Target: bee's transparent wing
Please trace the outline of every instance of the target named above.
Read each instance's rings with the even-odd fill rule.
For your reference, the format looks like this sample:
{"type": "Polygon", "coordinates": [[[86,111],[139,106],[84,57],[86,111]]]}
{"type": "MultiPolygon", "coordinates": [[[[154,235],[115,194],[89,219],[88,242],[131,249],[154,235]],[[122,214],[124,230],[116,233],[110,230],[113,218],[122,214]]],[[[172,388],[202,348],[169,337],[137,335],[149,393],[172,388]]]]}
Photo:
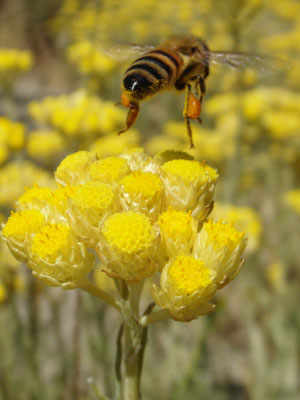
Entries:
{"type": "Polygon", "coordinates": [[[130,58],[142,56],[145,53],[154,49],[156,47],[153,45],[144,45],[131,44],[127,45],[123,45],[111,46],[108,48],[103,49],[104,53],[110,57],[119,61],[125,61],[130,58]]]}
{"type": "Polygon", "coordinates": [[[202,56],[202,62],[206,63],[219,64],[223,64],[227,65],[232,68],[236,69],[240,69],[251,68],[256,70],[264,74],[273,73],[287,67],[287,62],[281,59],[272,56],[255,54],[253,53],[233,52],[229,52],[209,51],[204,59],[202,56]]]}

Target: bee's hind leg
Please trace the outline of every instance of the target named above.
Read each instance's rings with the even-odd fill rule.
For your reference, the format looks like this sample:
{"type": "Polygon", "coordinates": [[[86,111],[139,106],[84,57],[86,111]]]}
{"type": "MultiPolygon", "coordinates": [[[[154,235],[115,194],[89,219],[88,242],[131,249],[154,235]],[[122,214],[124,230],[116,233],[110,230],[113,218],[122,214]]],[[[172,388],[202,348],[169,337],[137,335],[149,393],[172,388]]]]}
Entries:
{"type": "Polygon", "coordinates": [[[192,134],[192,130],[190,120],[192,117],[190,112],[191,106],[191,96],[193,96],[191,90],[191,85],[189,84],[186,85],[185,101],[183,113],[184,119],[186,124],[187,130],[188,135],[190,144],[190,148],[194,148],[193,138],[192,134]]]}
{"type": "Polygon", "coordinates": [[[119,135],[125,132],[130,129],[130,128],[134,123],[138,115],[139,111],[139,105],[136,103],[130,103],[128,107],[129,107],[128,113],[127,115],[126,124],[125,128],[121,129],[118,133],[119,135]]]}

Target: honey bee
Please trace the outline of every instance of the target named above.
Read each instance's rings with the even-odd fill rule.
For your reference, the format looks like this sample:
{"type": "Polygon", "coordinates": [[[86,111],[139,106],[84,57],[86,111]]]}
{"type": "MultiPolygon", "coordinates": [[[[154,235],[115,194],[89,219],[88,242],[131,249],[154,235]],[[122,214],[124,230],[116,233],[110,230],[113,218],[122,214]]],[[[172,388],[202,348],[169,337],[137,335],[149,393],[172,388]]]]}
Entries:
{"type": "MultiPolygon", "coordinates": [[[[183,112],[184,119],[186,124],[190,147],[194,147],[191,125],[191,120],[196,120],[201,123],[200,115],[203,101],[206,91],[206,80],[209,75],[209,68],[211,62],[227,64],[232,67],[259,66],[264,66],[264,57],[260,56],[243,53],[217,52],[211,51],[203,39],[192,36],[181,36],[171,38],[157,47],[151,47],[132,63],[125,72],[122,84],[121,104],[129,109],[127,115],[126,126],[118,133],[120,134],[126,131],[134,124],[139,112],[139,103],[144,100],[164,90],[173,89],[180,91],[185,90],[185,102],[183,112]]],[[[136,47],[139,52],[143,47],[136,47]]]]}

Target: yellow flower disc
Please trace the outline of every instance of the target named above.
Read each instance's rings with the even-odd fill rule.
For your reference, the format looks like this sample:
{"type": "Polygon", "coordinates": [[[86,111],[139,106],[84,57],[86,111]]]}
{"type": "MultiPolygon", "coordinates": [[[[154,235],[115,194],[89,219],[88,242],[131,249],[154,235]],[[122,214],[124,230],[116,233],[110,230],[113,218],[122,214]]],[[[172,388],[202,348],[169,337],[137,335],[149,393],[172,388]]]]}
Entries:
{"type": "Polygon", "coordinates": [[[89,210],[98,212],[100,217],[111,205],[114,197],[113,190],[108,186],[100,182],[90,182],[83,185],[73,186],[70,195],[73,204],[83,210],[89,210]]]}
{"type": "Polygon", "coordinates": [[[216,170],[210,167],[204,163],[199,163],[198,161],[190,160],[185,160],[182,159],[178,160],[172,160],[167,162],[162,166],[162,170],[166,173],[175,176],[183,181],[187,184],[192,184],[196,182],[203,181],[204,184],[208,179],[214,181],[218,178],[218,174],[216,170]]]}
{"type": "Polygon", "coordinates": [[[122,179],[120,183],[122,186],[124,191],[128,193],[133,198],[141,196],[146,199],[152,199],[155,195],[163,190],[163,186],[161,180],[158,175],[148,172],[139,172],[139,171],[129,175],[122,179]]]}
{"type": "Polygon", "coordinates": [[[158,220],[161,231],[163,235],[174,240],[175,240],[179,237],[191,239],[190,238],[193,232],[192,225],[193,219],[190,213],[170,209],[163,213],[162,213],[158,220]]]}
{"type": "Polygon", "coordinates": [[[117,213],[111,216],[105,221],[102,231],[105,238],[110,245],[116,248],[123,253],[132,254],[140,252],[150,247],[155,239],[155,233],[149,219],[143,214],[132,212],[127,212],[125,213],[117,213]]]}
{"type": "Polygon", "coordinates": [[[139,281],[152,275],[158,268],[157,254],[158,250],[157,243],[157,234],[152,226],[149,218],[144,214],[132,212],[126,212],[122,213],[117,213],[107,218],[103,225],[102,231],[103,235],[103,239],[98,242],[98,254],[104,270],[110,275],[128,281],[139,281]]]}
{"type": "Polygon", "coordinates": [[[124,158],[118,157],[109,157],[93,162],[90,167],[89,172],[91,179],[94,180],[99,181],[110,184],[117,182],[129,172],[129,168],[127,162],[124,158]]]}
{"type": "Polygon", "coordinates": [[[61,285],[66,288],[73,288],[80,284],[80,280],[85,279],[87,275],[93,266],[93,256],[89,253],[83,245],[79,245],[70,228],[67,224],[47,224],[34,236],[29,250],[30,256],[28,265],[33,270],[33,274],[47,283],[54,286],[61,285]]]}
{"type": "Polygon", "coordinates": [[[208,236],[208,239],[212,246],[217,250],[219,250],[225,247],[231,251],[233,251],[240,242],[245,236],[244,232],[238,231],[231,223],[227,223],[224,221],[214,221],[210,220],[205,223],[204,224],[202,229],[205,230],[208,236]]]}
{"type": "Polygon", "coordinates": [[[70,229],[68,225],[60,224],[48,224],[43,227],[39,233],[37,233],[33,239],[31,247],[31,252],[34,259],[36,257],[47,260],[50,263],[55,263],[58,257],[63,254],[70,251],[71,243],[71,233],[70,229]]]}
{"type": "Polygon", "coordinates": [[[187,255],[181,255],[176,257],[172,264],[171,263],[168,269],[168,286],[172,287],[172,292],[174,296],[189,296],[193,294],[201,289],[205,288],[213,282],[214,276],[213,272],[205,266],[203,262],[192,257],[187,255]]]}
{"type": "Polygon", "coordinates": [[[69,197],[71,201],[69,206],[71,206],[69,216],[70,221],[76,233],[79,237],[87,239],[91,243],[97,240],[97,234],[104,217],[116,211],[116,200],[115,195],[111,187],[101,182],[89,182],[86,184],[71,187],[69,197]]]}
{"type": "Polygon", "coordinates": [[[195,233],[197,228],[197,224],[191,215],[191,213],[170,209],[165,212],[161,214],[158,220],[159,225],[162,238],[166,246],[168,257],[174,256],[180,252],[187,252],[191,250],[192,245],[195,233]]]}
{"type": "Polygon", "coordinates": [[[18,206],[21,208],[25,208],[30,207],[36,203],[43,203],[52,202],[54,197],[54,190],[51,189],[46,187],[40,187],[36,185],[31,188],[25,191],[23,195],[18,199],[18,206]]]}
{"type": "Polygon", "coordinates": [[[11,239],[15,240],[19,242],[25,241],[28,236],[29,235],[36,232],[40,230],[45,223],[45,219],[42,213],[37,210],[33,209],[29,209],[18,212],[12,213],[2,231],[2,233],[7,239],[11,239]]]}
{"type": "Polygon", "coordinates": [[[156,174],[149,172],[142,172],[138,171],[126,176],[120,181],[120,186],[121,203],[125,211],[131,210],[143,212],[155,220],[160,212],[162,207],[163,193],[164,188],[160,177],[156,174]]]}

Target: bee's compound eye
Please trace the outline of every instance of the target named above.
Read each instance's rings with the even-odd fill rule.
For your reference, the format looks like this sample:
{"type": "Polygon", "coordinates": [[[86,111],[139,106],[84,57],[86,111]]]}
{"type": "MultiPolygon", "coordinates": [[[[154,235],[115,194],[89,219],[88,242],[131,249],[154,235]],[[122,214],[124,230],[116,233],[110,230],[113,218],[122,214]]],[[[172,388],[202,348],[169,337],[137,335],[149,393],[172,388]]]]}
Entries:
{"type": "Polygon", "coordinates": [[[123,82],[125,89],[132,92],[142,90],[149,87],[152,84],[148,80],[141,75],[139,74],[130,74],[125,78],[123,82]]]}

